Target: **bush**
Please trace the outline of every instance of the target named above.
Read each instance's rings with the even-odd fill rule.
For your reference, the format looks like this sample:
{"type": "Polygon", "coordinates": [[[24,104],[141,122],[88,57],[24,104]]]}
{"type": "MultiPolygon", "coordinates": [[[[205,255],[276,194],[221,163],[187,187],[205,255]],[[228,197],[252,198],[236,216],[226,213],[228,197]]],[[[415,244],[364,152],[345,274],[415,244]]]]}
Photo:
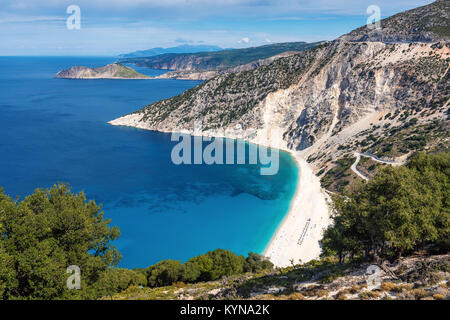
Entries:
{"type": "Polygon", "coordinates": [[[273,263],[271,262],[266,258],[258,254],[251,252],[250,252],[247,257],[244,264],[244,272],[248,272],[257,273],[266,270],[273,269],[273,263]]]}
{"type": "Polygon", "coordinates": [[[391,292],[389,291],[394,291],[397,286],[397,285],[391,282],[383,282],[381,286],[381,289],[384,291],[391,292]]]}

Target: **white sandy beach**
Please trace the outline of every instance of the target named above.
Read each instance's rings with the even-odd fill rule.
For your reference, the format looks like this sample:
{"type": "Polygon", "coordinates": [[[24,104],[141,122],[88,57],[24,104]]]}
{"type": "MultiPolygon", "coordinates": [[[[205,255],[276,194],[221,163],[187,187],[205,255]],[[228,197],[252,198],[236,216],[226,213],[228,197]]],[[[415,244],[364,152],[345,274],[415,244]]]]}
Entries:
{"type": "Polygon", "coordinates": [[[273,236],[264,253],[276,266],[282,267],[291,265],[292,261],[297,264],[299,261],[306,262],[318,258],[321,252],[320,241],[322,237],[323,231],[331,223],[330,216],[330,211],[327,201],[327,196],[321,188],[319,179],[313,172],[309,165],[298,152],[289,151],[296,161],[299,168],[299,178],[297,184],[297,189],[291,204],[289,211],[273,236]]]}

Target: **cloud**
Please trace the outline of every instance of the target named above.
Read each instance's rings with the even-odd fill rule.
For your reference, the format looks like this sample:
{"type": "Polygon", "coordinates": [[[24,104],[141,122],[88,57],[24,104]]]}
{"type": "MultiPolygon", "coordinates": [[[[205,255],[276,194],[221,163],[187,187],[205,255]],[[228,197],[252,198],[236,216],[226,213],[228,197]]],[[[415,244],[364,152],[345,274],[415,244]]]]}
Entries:
{"type": "MultiPolygon", "coordinates": [[[[367,16],[366,9],[374,0],[182,0],[10,0],[1,0],[0,25],[2,40],[0,55],[12,55],[29,54],[26,48],[36,48],[35,53],[51,55],[56,47],[65,48],[61,54],[96,54],[107,55],[158,47],[168,47],[184,43],[207,43],[229,48],[280,42],[330,40],[364,24],[367,16]],[[75,32],[67,30],[65,21],[69,15],[65,11],[73,3],[81,7],[82,29],[75,32]]],[[[433,0],[377,0],[376,4],[380,6],[383,17],[412,8],[433,2],[433,0]]]]}
{"type": "MultiPolygon", "coordinates": [[[[373,0],[252,0],[143,0],[78,0],[74,2],[74,0],[2,0],[2,10],[8,12],[19,12],[23,14],[37,14],[63,12],[67,6],[75,3],[92,16],[107,16],[125,14],[129,16],[153,18],[168,17],[206,17],[217,16],[222,17],[227,14],[239,16],[264,16],[268,18],[275,18],[279,16],[287,16],[294,19],[300,19],[297,15],[308,13],[347,14],[351,15],[358,14],[364,15],[367,7],[374,4],[373,0]]],[[[382,10],[383,17],[409,8],[411,8],[431,3],[435,0],[377,0],[376,3],[382,10]]]]}
{"type": "Polygon", "coordinates": [[[0,14],[0,24],[5,23],[27,23],[48,22],[54,22],[63,21],[67,19],[63,17],[53,16],[26,16],[18,15],[4,14],[0,14]]]}

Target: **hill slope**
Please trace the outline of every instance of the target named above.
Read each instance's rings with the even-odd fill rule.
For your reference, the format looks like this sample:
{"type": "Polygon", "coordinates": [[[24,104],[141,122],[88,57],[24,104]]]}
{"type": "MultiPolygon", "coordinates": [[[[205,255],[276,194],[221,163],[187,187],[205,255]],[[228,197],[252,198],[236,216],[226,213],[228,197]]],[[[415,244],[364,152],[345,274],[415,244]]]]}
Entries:
{"type": "Polygon", "coordinates": [[[438,300],[449,299],[448,286],[450,278],[450,256],[446,254],[433,256],[414,256],[397,261],[390,266],[393,275],[380,270],[379,282],[374,285],[369,285],[369,275],[367,271],[369,264],[354,264],[341,265],[325,261],[312,261],[306,264],[254,274],[225,277],[220,281],[215,281],[192,284],[176,283],[172,286],[156,288],[140,288],[133,286],[122,292],[113,296],[114,300],[217,300],[230,299],[271,300],[438,300]]]}
{"type": "Polygon", "coordinates": [[[449,25],[450,19],[450,1],[446,0],[439,0],[429,5],[417,8],[404,12],[398,14],[381,21],[381,30],[371,30],[366,26],[357,29],[342,37],[343,40],[352,41],[371,41],[394,42],[431,42],[445,40],[450,37],[450,29],[449,25]]]}

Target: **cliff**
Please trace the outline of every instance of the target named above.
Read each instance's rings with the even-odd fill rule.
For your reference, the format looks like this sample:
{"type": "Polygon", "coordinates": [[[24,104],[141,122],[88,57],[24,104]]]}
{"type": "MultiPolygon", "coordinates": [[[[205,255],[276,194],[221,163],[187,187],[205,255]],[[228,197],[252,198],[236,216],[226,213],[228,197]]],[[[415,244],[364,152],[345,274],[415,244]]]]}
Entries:
{"type": "Polygon", "coordinates": [[[57,73],[56,78],[75,79],[149,79],[150,77],[139,73],[132,69],[123,65],[115,63],[116,64],[110,64],[106,66],[97,68],[91,68],[80,66],[76,66],[69,69],[61,71],[57,73]]]}
{"type": "MultiPolygon", "coordinates": [[[[174,98],[154,103],[134,113],[111,122],[112,124],[125,125],[160,131],[184,131],[193,132],[194,122],[199,120],[203,122],[205,135],[217,135],[225,129],[230,137],[240,137],[244,130],[254,130],[258,137],[276,129],[283,133],[281,138],[288,149],[301,151],[318,170],[329,166],[331,161],[357,150],[390,157],[405,156],[418,148],[399,145],[379,149],[384,145],[394,144],[392,140],[406,130],[432,124],[437,119],[440,125],[429,129],[426,146],[430,147],[436,142],[443,124],[448,125],[447,106],[450,93],[448,69],[450,58],[450,46],[449,42],[435,43],[388,44],[379,42],[355,42],[335,41],[296,55],[278,59],[269,65],[259,67],[253,70],[218,76],[174,98]]],[[[249,140],[257,139],[246,136],[249,140]]],[[[399,139],[401,144],[406,141],[399,139]]]]}

